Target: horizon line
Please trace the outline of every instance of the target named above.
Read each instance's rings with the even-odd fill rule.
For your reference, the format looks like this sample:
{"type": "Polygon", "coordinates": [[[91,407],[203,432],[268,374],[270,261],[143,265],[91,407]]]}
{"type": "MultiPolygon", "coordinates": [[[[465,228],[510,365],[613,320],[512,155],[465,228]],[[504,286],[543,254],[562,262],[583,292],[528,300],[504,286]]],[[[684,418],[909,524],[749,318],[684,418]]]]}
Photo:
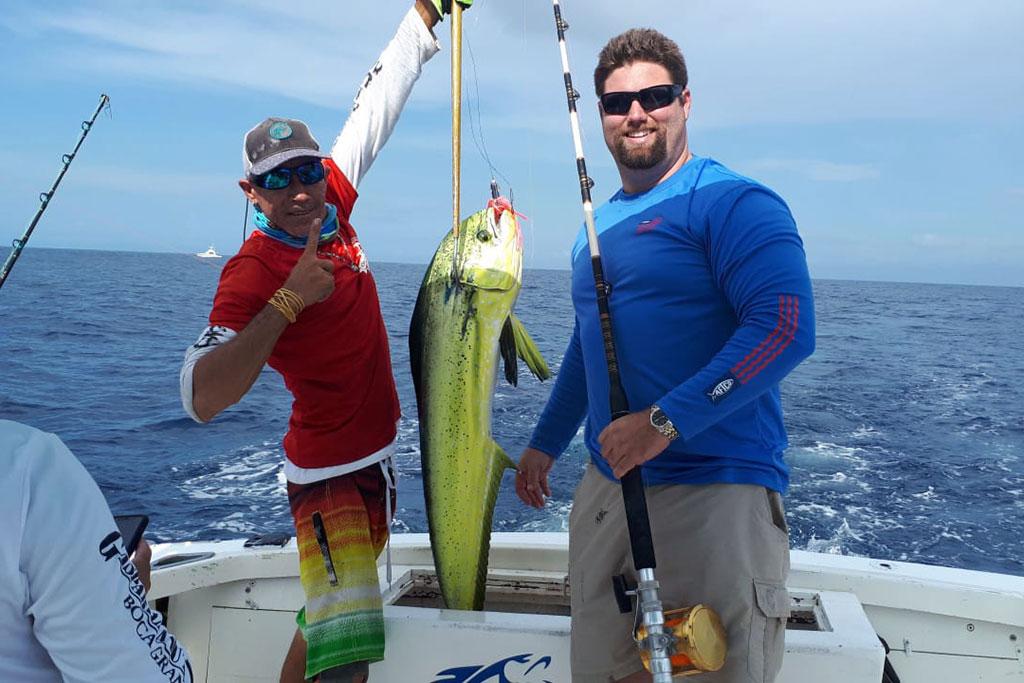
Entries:
{"type": "MultiPolygon", "coordinates": [[[[891,280],[835,277],[812,277],[812,282],[842,282],[892,284],[908,284],[942,286],[1005,288],[1019,289],[1024,288],[1024,284],[1003,284],[906,280],[891,280]]],[[[22,250],[34,249],[56,251],[76,251],[133,254],[154,254],[186,256],[196,258],[195,252],[153,251],[72,247],[25,246],[22,250]]],[[[425,266],[429,265],[429,261],[402,261],[380,260],[374,259],[374,263],[397,265],[410,265],[425,266]]],[[[531,267],[526,270],[543,271],[572,272],[570,267],[531,267]]],[[[2,247],[5,259],[12,246],[6,246],[2,247]]],[[[236,254],[221,254],[226,261],[236,254]]]]}

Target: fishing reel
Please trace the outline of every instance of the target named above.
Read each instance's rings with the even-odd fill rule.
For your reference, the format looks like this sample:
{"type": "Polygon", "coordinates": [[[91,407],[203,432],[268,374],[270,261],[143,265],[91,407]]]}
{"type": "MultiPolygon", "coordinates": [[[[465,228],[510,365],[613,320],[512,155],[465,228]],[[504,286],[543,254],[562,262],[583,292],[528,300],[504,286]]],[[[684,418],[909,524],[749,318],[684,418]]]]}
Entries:
{"type": "Polygon", "coordinates": [[[709,607],[700,604],[663,613],[658,594],[659,585],[651,570],[640,570],[637,586],[630,586],[623,574],[613,577],[614,592],[620,611],[625,614],[634,611],[633,599],[636,598],[634,629],[634,639],[639,649],[644,667],[653,674],[655,682],[720,670],[724,664],[727,651],[727,643],[725,630],[717,613],[709,607]]]}

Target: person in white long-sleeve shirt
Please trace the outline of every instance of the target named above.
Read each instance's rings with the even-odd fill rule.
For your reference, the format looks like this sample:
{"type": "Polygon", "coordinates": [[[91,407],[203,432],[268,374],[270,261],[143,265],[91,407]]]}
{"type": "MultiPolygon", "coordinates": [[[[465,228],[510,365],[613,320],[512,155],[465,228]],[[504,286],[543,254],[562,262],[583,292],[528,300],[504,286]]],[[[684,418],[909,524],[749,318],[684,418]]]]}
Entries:
{"type": "Polygon", "coordinates": [[[376,285],[351,220],[359,184],[389,138],[424,64],[440,50],[431,29],[450,8],[451,0],[416,0],[382,54],[363,80],[350,113],[329,154],[323,152],[305,122],[276,116],[259,123],[244,136],[242,190],[254,208],[254,229],[237,254],[224,266],[206,329],[186,353],[180,375],[181,399],[186,412],[199,422],[207,422],[247,394],[266,364],[280,373],[294,400],[284,446],[288,495],[297,533],[300,571],[306,602],[297,619],[300,631],[284,666],[282,681],[320,676],[321,681],[365,682],[369,664],[384,657],[384,624],[376,561],[387,539],[394,500],[392,460],[400,410],[376,285]],[[304,649],[305,674],[296,668],[304,649]]]}
{"type": "Polygon", "coordinates": [[[111,512],[97,484],[57,436],[15,422],[0,420],[0,525],[4,535],[0,545],[0,681],[24,683],[95,683],[192,683],[192,671],[186,652],[166,629],[161,616],[147,605],[143,581],[127,554],[111,512]]]}

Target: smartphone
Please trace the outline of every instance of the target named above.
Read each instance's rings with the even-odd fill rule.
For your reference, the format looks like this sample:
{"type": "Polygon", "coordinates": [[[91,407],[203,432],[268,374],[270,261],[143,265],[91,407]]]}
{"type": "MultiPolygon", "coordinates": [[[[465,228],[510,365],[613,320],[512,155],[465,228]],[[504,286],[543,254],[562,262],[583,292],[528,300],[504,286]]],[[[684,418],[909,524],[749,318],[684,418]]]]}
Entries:
{"type": "Polygon", "coordinates": [[[126,550],[129,556],[133,554],[142,538],[144,531],[148,524],[149,518],[145,515],[115,515],[114,518],[123,541],[126,550]]]}

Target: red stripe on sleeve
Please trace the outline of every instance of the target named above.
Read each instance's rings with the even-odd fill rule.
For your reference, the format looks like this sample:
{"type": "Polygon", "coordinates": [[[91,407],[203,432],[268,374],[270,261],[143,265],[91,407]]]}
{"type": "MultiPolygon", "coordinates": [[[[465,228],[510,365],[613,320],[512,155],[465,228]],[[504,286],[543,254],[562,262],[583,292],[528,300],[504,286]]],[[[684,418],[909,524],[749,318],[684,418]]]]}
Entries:
{"type": "Polygon", "coordinates": [[[791,297],[782,297],[785,315],[785,320],[782,332],[773,339],[771,344],[766,347],[762,351],[754,360],[741,370],[738,376],[741,382],[745,384],[749,380],[754,369],[760,366],[766,358],[770,356],[779,346],[780,344],[787,343],[792,313],[792,301],[791,297]]]}
{"type": "Polygon", "coordinates": [[[740,378],[741,384],[745,384],[758,375],[762,370],[785,350],[795,337],[795,333],[798,328],[799,314],[799,299],[795,297],[790,297],[791,305],[787,310],[787,328],[783,336],[784,341],[770,356],[766,358],[756,367],[751,370],[749,367],[745,377],[740,378]]]}
{"type": "Polygon", "coordinates": [[[761,355],[766,347],[773,342],[778,335],[782,332],[786,325],[786,296],[779,295],[779,311],[777,325],[773,330],[759,345],[737,364],[731,368],[732,375],[738,376],[745,371],[744,367],[749,363],[754,364],[761,355]]]}

